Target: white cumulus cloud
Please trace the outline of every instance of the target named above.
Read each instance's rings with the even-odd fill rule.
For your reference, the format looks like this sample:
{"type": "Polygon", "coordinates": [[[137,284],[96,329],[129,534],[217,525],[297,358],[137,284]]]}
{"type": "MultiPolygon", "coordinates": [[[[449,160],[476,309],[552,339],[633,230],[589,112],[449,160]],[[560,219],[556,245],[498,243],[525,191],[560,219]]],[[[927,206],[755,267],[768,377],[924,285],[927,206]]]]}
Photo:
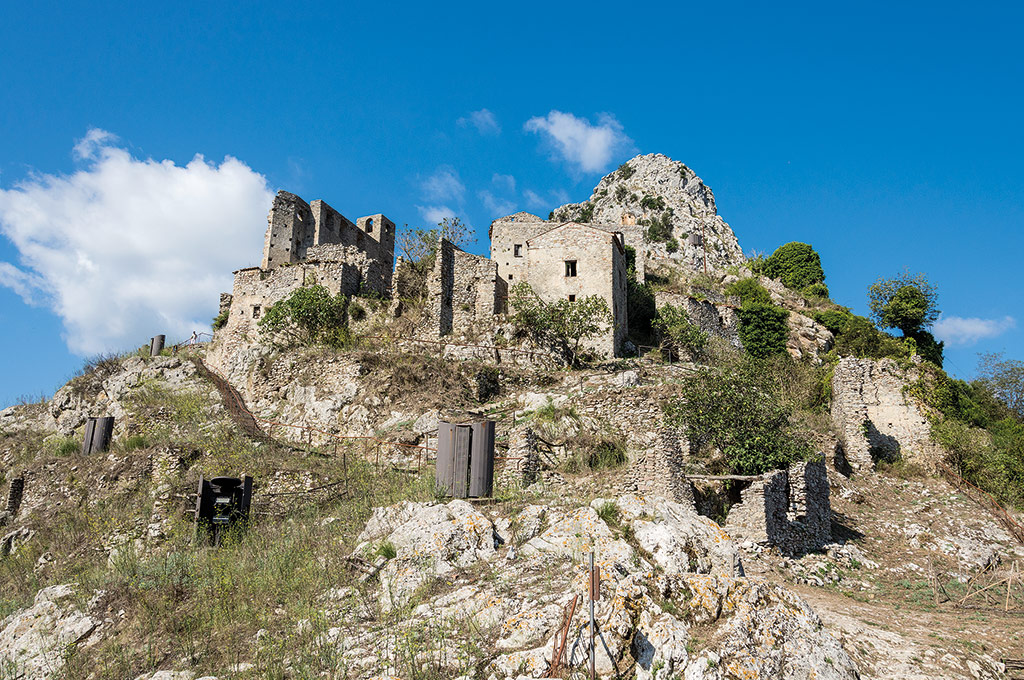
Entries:
{"type": "Polygon", "coordinates": [[[943,316],[934,326],[934,336],[952,346],[972,345],[980,340],[996,337],[1016,326],[1016,320],[1010,316],[1006,316],[1000,319],[967,318],[954,316],[943,316]]]}
{"type": "Polygon", "coordinates": [[[432,227],[440,223],[445,218],[451,219],[455,217],[455,212],[449,207],[445,205],[430,205],[426,206],[417,206],[417,209],[423,219],[432,227]]]}
{"type": "Polygon", "coordinates": [[[456,170],[450,166],[440,166],[429,176],[421,180],[420,187],[423,196],[427,201],[436,202],[454,201],[461,204],[465,194],[465,187],[456,170]]]}
{"type": "Polygon", "coordinates": [[[525,131],[539,133],[550,146],[553,158],[567,163],[573,170],[584,173],[599,172],[606,169],[616,155],[633,149],[633,142],[624,132],[621,124],[611,114],[599,114],[597,124],[591,124],[590,120],[552,109],[545,117],[533,117],[524,124],[525,131]]]}
{"type": "Polygon", "coordinates": [[[482,135],[499,135],[501,131],[501,127],[494,114],[489,110],[485,108],[469,113],[467,116],[457,119],[457,124],[461,127],[467,127],[472,126],[482,135]]]}
{"type": "Polygon", "coordinates": [[[89,355],[143,344],[150,336],[161,333],[184,338],[193,330],[207,328],[218,307],[219,293],[231,290],[231,270],[250,264],[260,255],[268,208],[274,196],[263,176],[232,156],[217,165],[198,155],[182,167],[169,160],[138,159],[116,144],[116,135],[94,128],[75,144],[73,154],[83,165],[71,175],[36,174],[10,188],[0,188],[0,231],[18,250],[18,263],[0,262],[0,283],[20,295],[27,302],[50,308],[63,322],[65,342],[74,354],[89,355]]]}

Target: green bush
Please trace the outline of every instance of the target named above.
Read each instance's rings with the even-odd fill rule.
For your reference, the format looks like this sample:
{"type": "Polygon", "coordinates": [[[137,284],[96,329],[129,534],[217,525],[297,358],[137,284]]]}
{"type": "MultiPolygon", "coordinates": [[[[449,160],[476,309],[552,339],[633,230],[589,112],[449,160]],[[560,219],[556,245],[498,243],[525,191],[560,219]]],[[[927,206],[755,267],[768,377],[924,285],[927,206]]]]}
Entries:
{"type": "Polygon", "coordinates": [[[226,325],[229,315],[229,309],[224,309],[213,319],[211,325],[213,330],[215,331],[219,330],[226,325]]]}
{"type": "Polygon", "coordinates": [[[772,380],[770,373],[761,362],[748,359],[742,363],[718,369],[705,368],[681,385],[678,396],[665,402],[664,409],[668,422],[685,429],[690,440],[701,449],[711,446],[723,452],[730,472],[742,474],[758,474],[787,466],[795,460],[806,458],[811,452],[809,445],[795,435],[789,421],[790,411],[782,402],[778,383],[772,380]]]}
{"type": "Polygon", "coordinates": [[[691,321],[685,309],[671,305],[666,305],[657,311],[657,315],[654,321],[654,326],[660,336],[663,346],[671,353],[678,354],[679,350],[684,350],[694,356],[699,356],[707,346],[708,336],[695,324],[691,321]]]}
{"type": "Polygon", "coordinates": [[[810,284],[801,291],[805,296],[829,299],[829,291],[827,286],[822,282],[810,284]]]}
{"type": "Polygon", "coordinates": [[[649,284],[638,282],[636,272],[636,250],[630,246],[625,247],[627,272],[627,312],[628,328],[631,336],[642,341],[650,337],[653,330],[652,323],[657,311],[653,291],[649,284]]]}
{"type": "Polygon", "coordinates": [[[791,242],[779,247],[764,263],[762,268],[764,275],[781,280],[784,285],[793,290],[802,290],[813,284],[823,283],[825,275],[820,262],[820,257],[809,244],[797,242],[791,242]]]}
{"type": "Polygon", "coordinates": [[[635,169],[630,166],[627,162],[620,165],[616,172],[618,179],[624,180],[629,178],[635,173],[635,169]]]}
{"type": "Polygon", "coordinates": [[[918,331],[926,329],[939,318],[940,311],[937,306],[938,293],[936,288],[923,273],[913,274],[905,272],[891,279],[880,279],[869,288],[868,295],[872,318],[883,328],[897,328],[908,336],[918,331]]]}
{"type": "Polygon", "coordinates": [[[828,310],[812,312],[812,318],[823,326],[836,336],[840,335],[846,328],[853,315],[847,309],[830,309],[828,310]]]}
{"type": "Polygon", "coordinates": [[[740,325],[739,336],[745,350],[754,358],[764,358],[785,352],[789,331],[787,320],[790,312],[768,304],[747,304],[739,310],[740,325]]]}
{"type": "Polygon", "coordinates": [[[879,359],[887,357],[902,360],[909,358],[914,349],[901,339],[895,338],[877,329],[867,318],[851,314],[846,324],[836,337],[835,350],[841,356],[852,356],[879,359]]]}
{"type": "Polygon", "coordinates": [[[532,337],[535,341],[555,347],[563,351],[572,366],[580,365],[582,359],[581,346],[585,341],[608,331],[615,323],[606,301],[598,295],[587,296],[571,302],[564,298],[554,303],[544,302],[527,283],[519,283],[512,288],[510,296],[511,315],[510,320],[518,334],[532,337]]]}
{"type": "Polygon", "coordinates": [[[752,304],[771,305],[771,298],[768,290],[763,287],[757,279],[751,277],[730,283],[724,290],[726,295],[741,297],[741,303],[745,305],[749,303],[752,304]]]}
{"type": "Polygon", "coordinates": [[[262,332],[274,337],[281,344],[305,346],[318,345],[342,346],[348,341],[347,314],[349,299],[343,295],[332,296],[326,288],[318,284],[297,289],[287,297],[273,304],[265,313],[258,324],[262,332]]]}

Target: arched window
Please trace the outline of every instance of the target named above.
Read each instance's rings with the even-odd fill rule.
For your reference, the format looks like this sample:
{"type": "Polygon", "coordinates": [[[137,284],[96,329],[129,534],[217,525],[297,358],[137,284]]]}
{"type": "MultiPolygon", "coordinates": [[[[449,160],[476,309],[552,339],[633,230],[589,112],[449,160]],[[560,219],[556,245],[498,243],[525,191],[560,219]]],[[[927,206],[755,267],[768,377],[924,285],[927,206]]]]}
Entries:
{"type": "Polygon", "coordinates": [[[373,229],[373,220],[372,218],[368,218],[365,223],[365,229],[367,233],[372,233],[373,229]]]}

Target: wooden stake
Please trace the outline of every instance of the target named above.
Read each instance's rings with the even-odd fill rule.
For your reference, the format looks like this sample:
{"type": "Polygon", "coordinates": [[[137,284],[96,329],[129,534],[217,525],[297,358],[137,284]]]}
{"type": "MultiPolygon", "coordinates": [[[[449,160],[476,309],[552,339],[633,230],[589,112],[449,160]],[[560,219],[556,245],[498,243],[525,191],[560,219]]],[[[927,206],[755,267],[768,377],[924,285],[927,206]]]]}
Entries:
{"type": "Polygon", "coordinates": [[[1015,572],[1016,562],[1012,562],[1011,565],[1010,574],[1007,585],[1007,591],[1006,598],[1004,606],[1004,611],[1008,612],[1009,601],[1012,590],[1015,572]]]}

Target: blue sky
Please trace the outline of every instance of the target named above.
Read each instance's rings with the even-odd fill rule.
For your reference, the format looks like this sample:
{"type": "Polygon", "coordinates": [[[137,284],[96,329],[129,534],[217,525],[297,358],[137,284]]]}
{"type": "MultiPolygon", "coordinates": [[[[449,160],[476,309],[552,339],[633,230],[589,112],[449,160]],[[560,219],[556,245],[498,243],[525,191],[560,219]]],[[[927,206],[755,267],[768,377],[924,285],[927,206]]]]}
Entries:
{"type": "Polygon", "coordinates": [[[546,212],[566,200],[585,200],[602,174],[636,153],[662,152],[689,165],[707,182],[745,251],[769,251],[790,240],[811,242],[821,254],[833,298],[865,314],[867,285],[905,269],[924,271],[939,288],[950,372],[969,378],[979,351],[1005,351],[1008,357],[1024,358],[1024,312],[1018,279],[1024,217],[1021,114],[1024,56],[1019,36],[1024,12],[1017,3],[829,3],[580,4],[385,3],[246,3],[244,8],[215,3],[7,3],[0,27],[0,346],[0,404],[53,391],[82,364],[82,356],[141,344],[157,332],[180,332],[215,315],[219,290],[230,291],[230,270],[257,262],[270,192],[284,187],[310,200],[319,196],[350,217],[383,212],[400,224],[425,225],[445,207],[477,227],[483,252],[489,220],[509,208],[546,212]],[[569,127],[549,128],[552,112],[571,114],[569,127]]]}

